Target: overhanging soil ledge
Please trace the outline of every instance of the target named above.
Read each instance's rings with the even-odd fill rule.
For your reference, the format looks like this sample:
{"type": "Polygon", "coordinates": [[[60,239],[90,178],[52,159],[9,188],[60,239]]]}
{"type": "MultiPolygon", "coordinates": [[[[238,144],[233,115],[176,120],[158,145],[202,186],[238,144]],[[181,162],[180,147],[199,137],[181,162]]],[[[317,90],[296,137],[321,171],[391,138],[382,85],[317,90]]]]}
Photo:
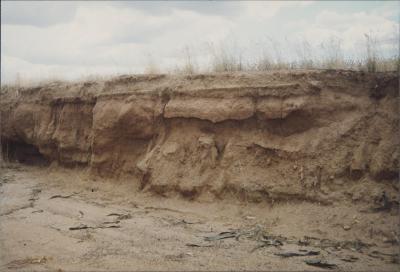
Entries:
{"type": "Polygon", "coordinates": [[[381,197],[383,191],[391,203],[398,203],[399,136],[398,87],[399,79],[396,73],[370,73],[343,71],[293,71],[287,72],[192,75],[157,75],[123,76],[110,80],[75,83],[54,82],[33,88],[2,88],[0,105],[2,156],[7,160],[40,165],[56,164],[67,167],[88,169],[92,176],[115,179],[130,179],[138,189],[166,196],[178,194],[189,199],[195,199],[206,195],[222,199],[229,196],[250,202],[305,201],[326,204],[343,201],[372,203],[381,197]]]}

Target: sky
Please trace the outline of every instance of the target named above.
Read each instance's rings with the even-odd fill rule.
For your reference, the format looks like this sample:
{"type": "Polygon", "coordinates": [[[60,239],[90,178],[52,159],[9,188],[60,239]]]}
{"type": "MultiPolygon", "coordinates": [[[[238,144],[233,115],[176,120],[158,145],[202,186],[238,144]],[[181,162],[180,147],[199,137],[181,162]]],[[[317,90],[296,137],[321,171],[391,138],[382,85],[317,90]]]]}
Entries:
{"type": "Polygon", "coordinates": [[[159,71],[171,71],[185,64],[190,59],[200,70],[208,68],[213,56],[223,51],[251,62],[265,55],[273,59],[294,60],[304,53],[301,49],[306,42],[315,58],[322,58],[329,53],[329,41],[338,41],[345,57],[358,59],[365,55],[365,33],[378,40],[380,54],[386,57],[398,54],[399,48],[399,1],[214,1],[169,1],[165,2],[153,1],[67,1],[1,1],[1,84],[12,83],[17,80],[36,81],[51,79],[61,79],[74,80],[96,75],[100,76],[148,72],[150,68],[159,71]]]}

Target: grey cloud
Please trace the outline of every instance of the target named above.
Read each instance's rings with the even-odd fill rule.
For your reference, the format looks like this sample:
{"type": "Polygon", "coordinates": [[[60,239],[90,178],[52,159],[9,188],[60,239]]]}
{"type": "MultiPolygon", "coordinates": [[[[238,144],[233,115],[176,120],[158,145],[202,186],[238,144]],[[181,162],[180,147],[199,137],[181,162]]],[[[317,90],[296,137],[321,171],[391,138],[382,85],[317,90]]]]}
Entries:
{"type": "Polygon", "coordinates": [[[181,26],[181,22],[173,20],[162,24],[154,25],[141,26],[141,28],[136,28],[133,26],[129,26],[130,29],[125,29],[122,31],[113,35],[111,40],[106,43],[101,44],[103,45],[107,45],[123,43],[133,43],[140,44],[149,43],[157,37],[167,32],[175,29],[179,29],[181,26]]]}
{"type": "Polygon", "coordinates": [[[24,25],[29,25],[41,27],[45,27],[57,24],[66,23],[72,21],[79,6],[90,6],[94,7],[98,5],[107,5],[120,8],[137,9],[150,15],[159,16],[163,16],[170,15],[174,9],[192,11],[201,14],[225,16],[234,16],[239,14],[242,10],[243,6],[241,2],[213,1],[130,1],[90,2],[78,2],[72,1],[68,2],[62,1],[1,1],[1,24],[24,25]]]}
{"type": "Polygon", "coordinates": [[[44,27],[56,24],[65,23],[71,21],[74,17],[76,12],[77,6],[75,2],[39,1],[1,1],[1,24],[25,25],[29,25],[41,27],[44,27]]]}
{"type": "Polygon", "coordinates": [[[161,35],[165,30],[163,28],[159,27],[154,29],[150,29],[138,30],[130,32],[124,32],[114,36],[109,40],[106,42],[101,43],[100,45],[107,46],[118,44],[122,44],[126,43],[129,44],[133,43],[138,44],[145,44],[151,42],[157,35],[161,35]]]}
{"type": "Polygon", "coordinates": [[[214,15],[227,16],[231,16],[238,15],[241,11],[242,7],[242,3],[238,2],[222,1],[136,1],[114,1],[113,5],[121,7],[138,9],[149,14],[156,15],[167,15],[171,13],[174,9],[184,10],[188,10],[196,12],[202,14],[214,15]]]}

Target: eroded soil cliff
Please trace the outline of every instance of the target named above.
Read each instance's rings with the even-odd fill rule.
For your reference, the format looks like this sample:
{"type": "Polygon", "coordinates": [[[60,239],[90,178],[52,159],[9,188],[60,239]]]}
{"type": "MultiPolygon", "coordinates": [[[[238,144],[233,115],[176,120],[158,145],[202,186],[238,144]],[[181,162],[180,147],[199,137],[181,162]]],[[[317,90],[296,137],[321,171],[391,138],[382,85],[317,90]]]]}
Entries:
{"type": "Polygon", "coordinates": [[[248,201],[260,202],[293,201],[302,200],[327,204],[341,200],[374,203],[384,194],[388,203],[398,204],[399,132],[398,91],[399,77],[394,73],[368,73],[340,71],[294,71],[288,72],[176,76],[162,75],[122,76],[111,80],[70,83],[57,82],[33,88],[2,88],[0,105],[2,154],[4,158],[34,164],[57,164],[68,167],[87,168],[93,176],[117,179],[130,179],[139,189],[163,195],[179,194],[187,198],[221,198],[232,197],[248,201]]]}

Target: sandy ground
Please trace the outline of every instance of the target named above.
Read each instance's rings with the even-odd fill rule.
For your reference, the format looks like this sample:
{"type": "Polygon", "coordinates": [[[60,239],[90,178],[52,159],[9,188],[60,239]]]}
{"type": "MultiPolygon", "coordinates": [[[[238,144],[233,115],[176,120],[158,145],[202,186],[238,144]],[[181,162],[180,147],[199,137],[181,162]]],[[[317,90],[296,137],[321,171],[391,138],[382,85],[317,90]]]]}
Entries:
{"type": "Polygon", "coordinates": [[[306,264],[306,260],[319,260],[334,265],[333,269],[348,270],[398,271],[398,236],[393,236],[398,227],[398,211],[384,212],[363,212],[364,207],[353,206],[345,203],[323,207],[317,203],[294,202],[269,204],[249,204],[230,199],[217,202],[202,200],[194,202],[178,198],[164,198],[138,192],[129,182],[96,181],[88,177],[85,172],[59,169],[53,170],[16,165],[8,165],[0,168],[0,271],[53,270],[63,271],[180,270],[321,270],[327,269],[306,264]],[[282,253],[313,254],[319,255],[286,257],[275,255],[282,253]]]}

